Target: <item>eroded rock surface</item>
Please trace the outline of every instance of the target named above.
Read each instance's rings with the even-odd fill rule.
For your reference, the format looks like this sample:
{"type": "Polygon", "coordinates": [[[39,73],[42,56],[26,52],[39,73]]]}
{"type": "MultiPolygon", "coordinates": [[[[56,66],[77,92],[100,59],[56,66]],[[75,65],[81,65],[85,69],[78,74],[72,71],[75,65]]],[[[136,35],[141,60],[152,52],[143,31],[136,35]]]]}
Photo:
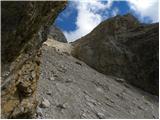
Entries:
{"type": "Polygon", "coordinates": [[[43,42],[47,39],[48,29],[51,24],[54,20],[58,14],[65,6],[66,2],[39,2],[29,1],[25,2],[19,1],[13,2],[15,1],[2,1],[1,4],[2,17],[1,42],[2,42],[1,47],[2,62],[1,65],[2,66],[1,87],[2,92],[1,97],[1,104],[2,118],[32,118],[35,112],[35,109],[37,105],[36,94],[37,82],[39,78],[39,72],[40,60],[39,58],[41,54],[40,47],[43,42]]]}
{"type": "Polygon", "coordinates": [[[73,51],[73,55],[79,59],[83,61],[100,72],[108,75],[112,75],[118,77],[123,78],[133,85],[138,87],[153,94],[159,95],[159,88],[159,59],[159,27],[158,23],[149,25],[145,25],[140,23],[133,15],[127,14],[128,15],[114,17],[107,20],[98,25],[92,32],[76,41],[73,43],[74,47],[73,51]]]}
{"type": "MultiPolygon", "coordinates": [[[[51,40],[48,45],[46,44],[48,41],[43,45],[42,51],[42,55],[41,59],[43,63],[41,66],[41,72],[40,79],[38,83],[38,94],[39,106],[44,98],[50,102],[50,106],[46,108],[42,108],[39,116],[39,107],[37,109],[37,117],[40,118],[65,119],[70,119],[74,118],[79,119],[92,119],[115,118],[119,119],[120,118],[158,118],[158,97],[145,92],[126,83],[124,79],[111,76],[107,76],[98,72],[87,65],[83,62],[73,57],[69,54],[66,54],[69,48],[65,49],[64,43],[59,42],[59,43],[54,42],[54,44],[50,44],[55,40],[51,40]],[[49,90],[51,94],[47,94],[49,90]],[[57,50],[62,48],[63,50],[57,50]],[[64,47],[57,47],[62,46],[64,47]],[[66,52],[63,51],[66,50],[66,52]]],[[[68,44],[65,45],[68,46],[68,44]]]]}

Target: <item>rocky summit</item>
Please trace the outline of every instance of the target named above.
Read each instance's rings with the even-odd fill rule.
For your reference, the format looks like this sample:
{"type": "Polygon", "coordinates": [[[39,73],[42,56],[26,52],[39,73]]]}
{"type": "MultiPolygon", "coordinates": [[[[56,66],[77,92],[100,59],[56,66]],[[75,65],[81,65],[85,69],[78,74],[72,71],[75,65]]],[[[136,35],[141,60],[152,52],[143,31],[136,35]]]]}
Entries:
{"type": "Polygon", "coordinates": [[[1,2],[2,18],[2,45],[1,49],[2,57],[1,92],[1,118],[38,118],[42,119],[46,118],[63,119],[75,118],[80,119],[86,119],[129,118],[159,119],[158,85],[159,69],[158,34],[159,30],[158,23],[154,24],[142,24],[133,16],[129,14],[122,16],[117,16],[106,20],[101,23],[90,33],[72,43],[68,43],[65,37],[59,28],[53,26],[53,22],[59,13],[64,9],[67,4],[67,1],[44,1],[38,2],[34,1],[18,2],[5,1],[1,2]]]}

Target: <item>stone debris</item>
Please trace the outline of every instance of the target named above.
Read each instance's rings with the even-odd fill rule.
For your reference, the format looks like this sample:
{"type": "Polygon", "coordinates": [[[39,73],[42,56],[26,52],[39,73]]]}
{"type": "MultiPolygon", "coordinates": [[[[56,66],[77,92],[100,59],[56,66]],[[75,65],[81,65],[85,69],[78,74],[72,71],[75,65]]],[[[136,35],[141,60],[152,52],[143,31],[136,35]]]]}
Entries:
{"type": "Polygon", "coordinates": [[[69,78],[70,79],[68,79],[64,82],[69,83],[73,82],[73,80],[69,78]]]}
{"type": "Polygon", "coordinates": [[[56,79],[53,77],[51,77],[50,80],[53,81],[56,79]]]}
{"type": "Polygon", "coordinates": [[[44,118],[44,115],[42,110],[38,105],[37,108],[36,114],[37,118],[42,119],[44,118]]]}
{"type": "Polygon", "coordinates": [[[99,119],[105,119],[105,117],[103,113],[98,113],[100,112],[96,113],[96,115],[98,118],[99,119]]]}
{"type": "Polygon", "coordinates": [[[44,97],[40,105],[41,108],[48,108],[50,106],[50,102],[46,99],[44,97]]]}
{"type": "Polygon", "coordinates": [[[53,94],[52,93],[51,89],[50,91],[49,89],[46,94],[49,95],[53,94]]]}
{"type": "MultiPolygon", "coordinates": [[[[157,100],[153,98],[155,102],[144,99],[138,99],[143,96],[148,96],[149,98],[149,93],[140,93],[140,90],[130,85],[132,87],[126,87],[124,84],[128,84],[125,82],[123,84],[119,84],[119,82],[113,79],[119,79],[119,78],[107,76],[99,73],[85,64],[81,61],[82,65],[80,66],[74,62],[79,60],[71,56],[61,56],[49,46],[44,46],[46,50],[42,52],[42,59],[44,64],[41,67],[42,73],[45,73],[46,70],[55,72],[51,74],[49,73],[41,74],[38,88],[39,100],[44,97],[45,98],[49,97],[50,103],[51,103],[49,109],[42,109],[45,113],[45,118],[60,119],[79,119],[81,118],[92,119],[123,118],[151,118],[158,117],[158,104],[157,100]],[[44,81],[44,78],[51,78],[52,75],[57,79],[52,83],[49,81],[44,81]],[[67,71],[66,73],[60,72],[57,70],[66,67],[67,71]],[[140,102],[143,108],[147,108],[146,111],[142,110],[137,107],[140,102]],[[49,90],[53,93],[49,96],[47,96],[46,91],[49,90]],[[140,100],[134,103],[135,98],[140,100]],[[147,110],[149,112],[147,116],[145,115],[147,110]],[[52,61],[52,63],[48,64],[47,61],[52,61]],[[146,104],[146,101],[149,102],[150,105],[146,104]],[[58,76],[57,77],[54,76],[54,74],[58,76]],[[131,106],[129,110],[129,106],[131,106]],[[152,115],[152,111],[154,111],[152,115]]],[[[124,81],[121,78],[120,81],[124,81]]]]}
{"type": "Polygon", "coordinates": [[[74,62],[79,65],[83,65],[78,61],[74,62]]]}
{"type": "Polygon", "coordinates": [[[56,107],[60,110],[65,109],[65,106],[62,104],[58,104],[56,107]]]}
{"type": "Polygon", "coordinates": [[[115,78],[116,81],[120,83],[124,83],[126,81],[124,79],[120,78],[115,78]]]}

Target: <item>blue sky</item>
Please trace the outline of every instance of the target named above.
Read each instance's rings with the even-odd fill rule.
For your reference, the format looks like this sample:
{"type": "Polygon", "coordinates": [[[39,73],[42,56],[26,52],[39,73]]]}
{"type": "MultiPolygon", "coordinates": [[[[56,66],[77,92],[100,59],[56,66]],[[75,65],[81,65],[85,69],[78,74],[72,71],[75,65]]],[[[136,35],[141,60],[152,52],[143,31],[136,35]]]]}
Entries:
{"type": "Polygon", "coordinates": [[[148,23],[152,23],[159,22],[158,9],[158,4],[159,6],[158,0],[124,0],[126,1],[118,0],[80,0],[82,1],[75,0],[73,1],[69,1],[67,6],[65,10],[59,14],[54,24],[62,30],[66,37],[69,42],[73,41],[87,34],[93,30],[98,24],[104,20],[108,19],[108,18],[116,16],[118,14],[123,15],[127,13],[131,13],[136,17],[142,22],[148,23]]]}

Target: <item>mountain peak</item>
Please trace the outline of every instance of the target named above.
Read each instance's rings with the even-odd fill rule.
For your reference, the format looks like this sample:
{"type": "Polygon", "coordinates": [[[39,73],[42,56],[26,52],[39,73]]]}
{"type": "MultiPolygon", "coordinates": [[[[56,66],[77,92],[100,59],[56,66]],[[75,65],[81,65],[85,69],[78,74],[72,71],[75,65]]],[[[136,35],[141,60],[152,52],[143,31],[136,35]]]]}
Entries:
{"type": "Polygon", "coordinates": [[[139,23],[140,23],[138,19],[133,15],[130,13],[128,13],[122,16],[122,17],[126,19],[126,20],[133,21],[139,23]]]}
{"type": "Polygon", "coordinates": [[[124,15],[123,16],[119,15],[116,16],[111,18],[104,21],[99,25],[98,25],[96,29],[104,29],[102,30],[107,32],[105,33],[111,34],[120,33],[130,29],[133,29],[139,26],[140,24],[140,23],[136,17],[129,13],[124,15]]]}

